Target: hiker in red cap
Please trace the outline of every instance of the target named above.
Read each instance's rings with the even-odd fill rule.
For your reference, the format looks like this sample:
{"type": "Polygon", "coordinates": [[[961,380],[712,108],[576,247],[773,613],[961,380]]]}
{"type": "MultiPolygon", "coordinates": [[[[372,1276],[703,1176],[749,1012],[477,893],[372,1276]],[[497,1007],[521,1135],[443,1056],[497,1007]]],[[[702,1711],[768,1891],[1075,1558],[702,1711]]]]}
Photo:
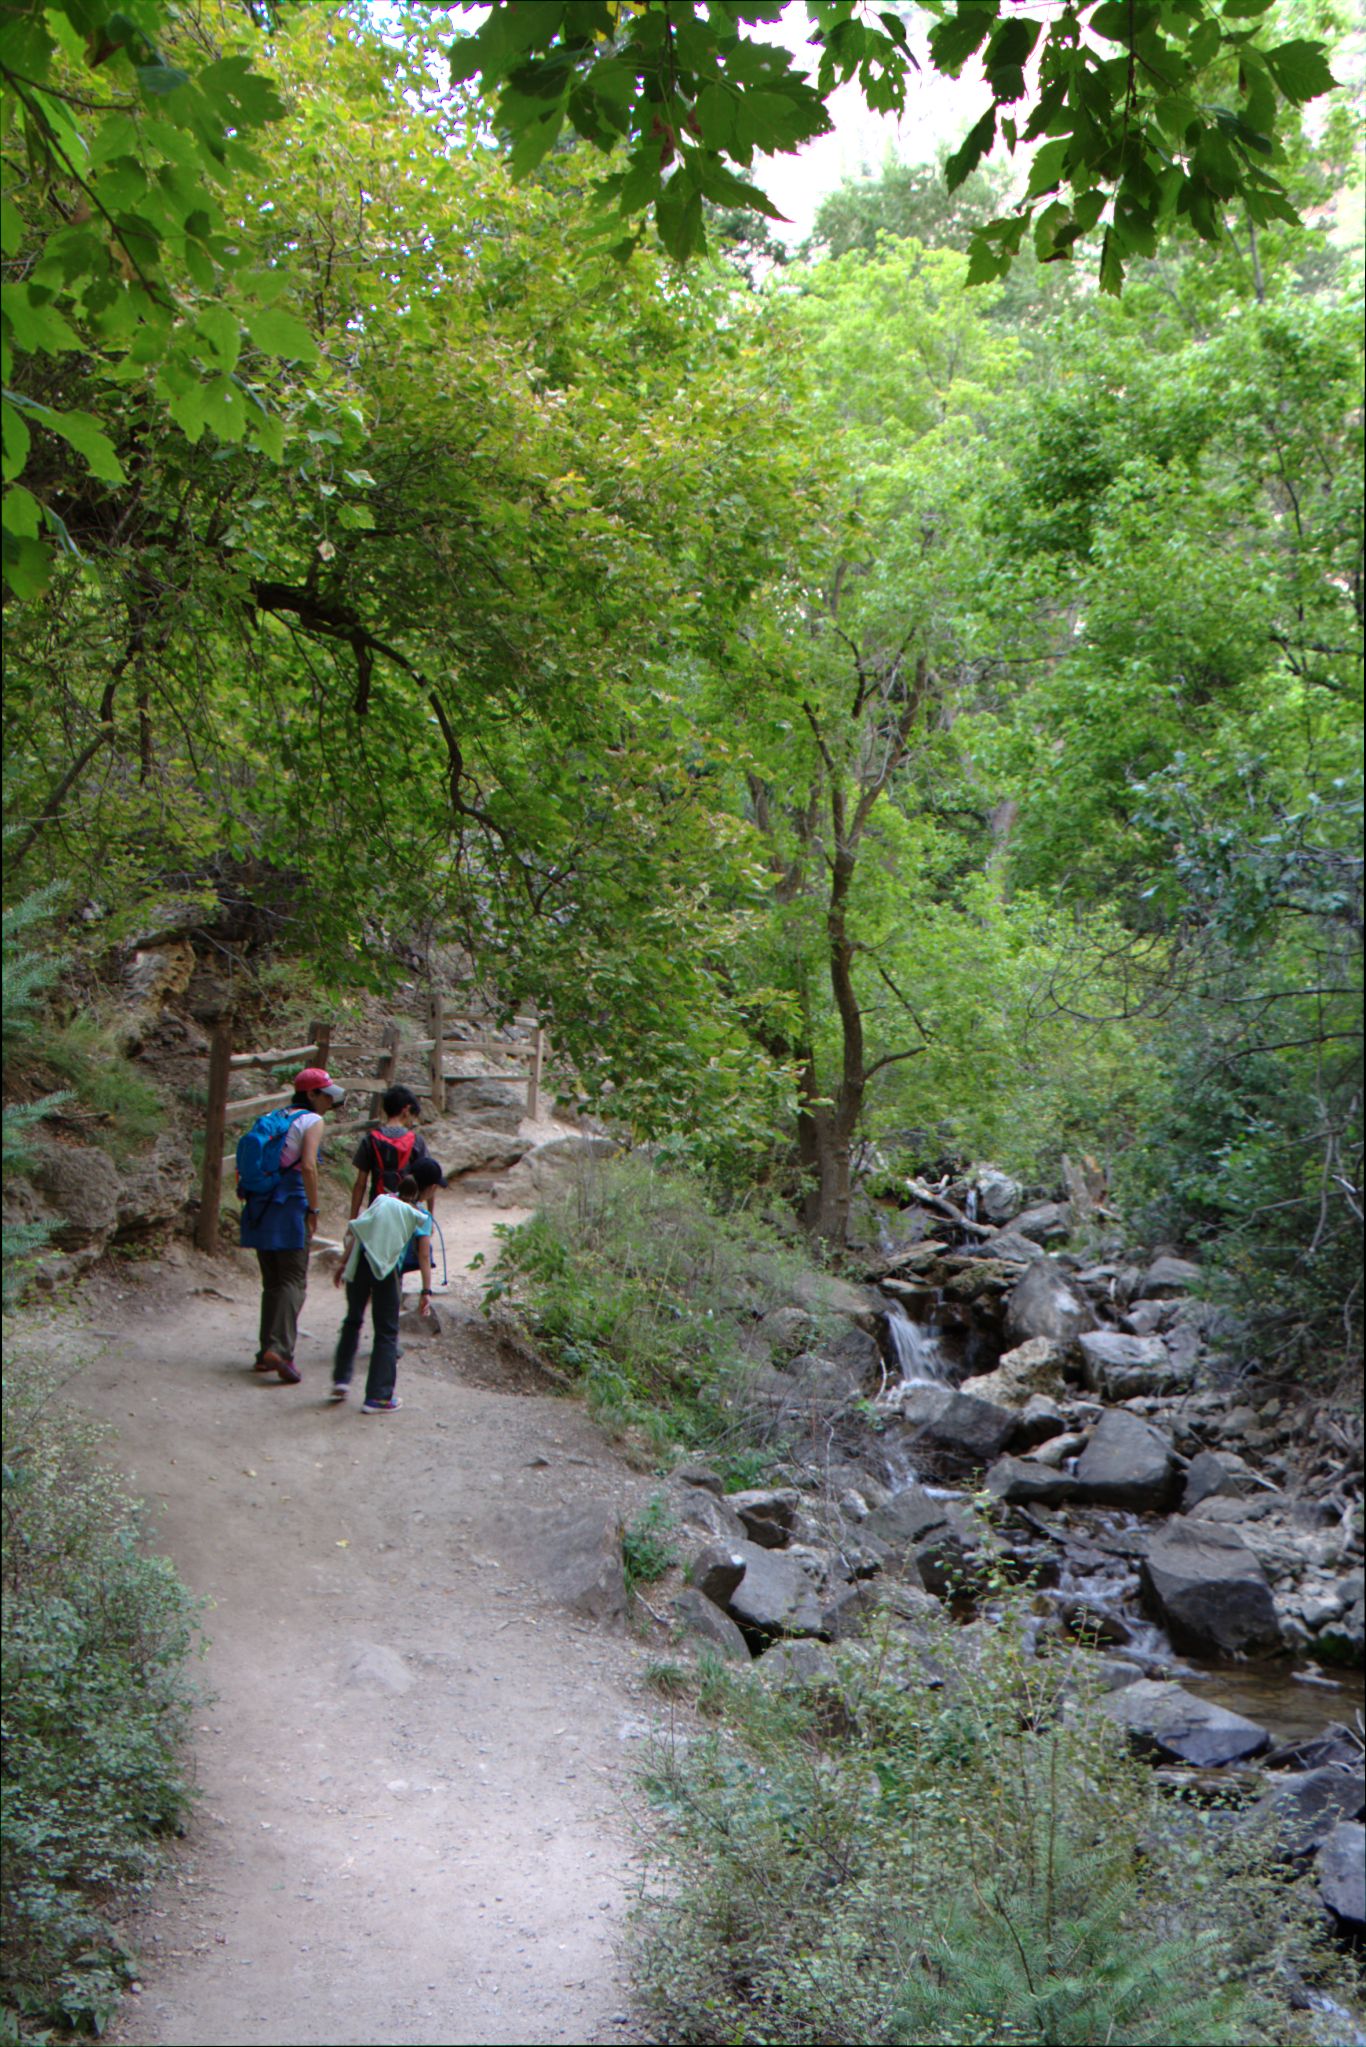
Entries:
{"type": "Polygon", "coordinates": [[[294,1361],[298,1322],[307,1287],[310,1244],[316,1230],[320,1202],[318,1169],[325,1114],[344,1103],[345,1092],[322,1067],[308,1067],[296,1074],[292,1103],[257,1120],[238,1148],[238,1192],[243,1201],[240,1243],[257,1252],[262,1288],[257,1372],[275,1372],[283,1383],[297,1384],[302,1376],[294,1361]]]}

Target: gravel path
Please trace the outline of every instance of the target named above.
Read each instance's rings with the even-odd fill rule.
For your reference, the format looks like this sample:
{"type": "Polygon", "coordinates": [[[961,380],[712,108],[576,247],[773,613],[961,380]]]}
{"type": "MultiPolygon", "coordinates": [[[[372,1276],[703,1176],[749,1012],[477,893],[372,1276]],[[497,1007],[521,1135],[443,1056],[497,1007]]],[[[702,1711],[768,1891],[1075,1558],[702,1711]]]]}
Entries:
{"type": "MultiPolygon", "coordinates": [[[[202,1799],[176,1873],[134,1932],[146,1974],[115,2035],[146,2046],[247,2043],[590,2042],[634,2039],[617,1955],[631,1874],[629,1811],[639,1809],[633,1780],[652,1711],[642,1690],[643,1645],[559,1610],[540,1591],[524,1531],[540,1509],[610,1499],[628,1514],[648,1493],[572,1401],[501,1387],[499,1354],[467,1304],[439,1345],[408,1339],[399,1372],[402,1413],[372,1419],[323,1399],[342,1297],[316,1272],[304,1313],[303,1385],[290,1389],[252,1374],[255,1286],[240,1262],[180,1252],[139,1286],[100,1294],[93,1314],[106,1345],[75,1384],[76,1397],[115,1426],[117,1458],[155,1514],[156,1542],[209,1604],[205,1679],[214,1699],[200,1714],[195,1753],[202,1799]]],[[[442,1208],[452,1278],[505,1217],[480,1195],[442,1208]]]]}

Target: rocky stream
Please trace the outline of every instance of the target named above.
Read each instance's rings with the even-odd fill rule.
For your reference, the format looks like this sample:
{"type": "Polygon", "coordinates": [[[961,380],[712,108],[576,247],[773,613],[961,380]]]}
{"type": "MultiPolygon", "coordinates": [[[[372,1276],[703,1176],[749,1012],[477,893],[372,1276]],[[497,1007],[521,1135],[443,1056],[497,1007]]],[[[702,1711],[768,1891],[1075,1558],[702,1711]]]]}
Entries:
{"type": "Polygon", "coordinates": [[[959,1182],[911,1183],[912,1200],[866,1262],[866,1284],[837,1282],[822,1304],[837,1309],[843,1333],[818,1342],[815,1298],[770,1311],[756,1327],[743,1397],[783,1453],[792,1484],[730,1495],[704,1466],[675,1472],[675,1508],[690,1538],[675,1620],[726,1657],[817,1681],[835,1643],[856,1633],[875,1609],[914,1632],[917,1617],[946,1601],[967,1626],[991,1623],[991,1585],[1003,1575],[1032,1587],[1032,1641],[1067,1646],[1111,1713],[1177,1796],[1218,1792],[1271,1817],[1288,1866],[1313,1865],[1325,1912],[1349,1940],[1366,1931],[1362,1717],[1363,1597],[1360,1428],[1344,1409],[1236,1372],[1225,1350],[1232,1320],[1205,1297],[1200,1267],[1168,1253],[1135,1264],[1081,1199],[1025,1206],[1021,1188],[988,1167],[959,1182]]]}

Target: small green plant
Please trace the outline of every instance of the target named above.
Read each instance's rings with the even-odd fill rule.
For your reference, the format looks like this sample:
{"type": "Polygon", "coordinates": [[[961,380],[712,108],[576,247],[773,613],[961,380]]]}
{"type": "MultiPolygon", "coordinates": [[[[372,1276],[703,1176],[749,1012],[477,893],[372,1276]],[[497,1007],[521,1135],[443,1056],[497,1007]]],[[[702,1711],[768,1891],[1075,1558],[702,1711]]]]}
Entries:
{"type": "Polygon", "coordinates": [[[43,2025],[101,2033],[135,1968],[112,1920],[128,1896],[145,1887],[158,1867],[158,1839],[176,1828],[189,1800],[180,1754],[194,1697],[184,1671],[195,1633],[194,1603],[167,1563],[140,1549],[136,1505],[97,1459],[102,1432],[63,1403],[53,1368],[10,1328],[4,1388],[0,1512],[3,1518],[4,1661],[3,1784],[0,1796],[6,1854],[0,1867],[0,1985],[12,2038],[43,2025]]]}
{"type": "MultiPolygon", "coordinates": [[[[38,997],[56,975],[58,961],[34,945],[31,934],[51,912],[54,890],[48,889],[33,893],[3,913],[3,975],[0,979],[7,1093],[11,1084],[12,1056],[35,1036],[38,997]]],[[[40,1099],[21,1102],[7,1100],[3,1109],[3,1167],[6,1177],[25,1168],[31,1157],[30,1132],[44,1116],[62,1107],[68,1098],[65,1092],[49,1092],[40,1099]]],[[[29,1262],[47,1241],[51,1231],[43,1222],[5,1223],[2,1242],[3,1300],[6,1307],[20,1294],[29,1262]]]]}
{"type": "Polygon", "coordinates": [[[661,1696],[672,1699],[678,1699],[690,1696],[694,1688],[694,1673],[685,1665],[670,1661],[655,1661],[647,1665],[644,1675],[646,1683],[661,1696]]]}
{"type": "Polygon", "coordinates": [[[657,1494],[625,1530],[622,1539],[623,1563],[628,1592],[662,1578],[678,1559],[678,1552],[669,1539],[676,1523],[665,1496],[657,1494]]]}

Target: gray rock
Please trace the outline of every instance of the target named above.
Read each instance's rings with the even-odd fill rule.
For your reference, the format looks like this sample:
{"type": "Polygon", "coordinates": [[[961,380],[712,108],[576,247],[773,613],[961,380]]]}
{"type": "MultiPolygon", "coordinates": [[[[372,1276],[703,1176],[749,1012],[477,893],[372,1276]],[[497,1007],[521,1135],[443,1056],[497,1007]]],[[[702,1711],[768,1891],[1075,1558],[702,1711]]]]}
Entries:
{"type": "Polygon", "coordinates": [[[1068,1431],[1060,1435],[1049,1438],[1026,1453],[1026,1461],[1058,1469],[1069,1457],[1078,1456],[1084,1449],[1089,1439],[1085,1431],[1068,1431]]]}
{"type": "Polygon", "coordinates": [[[1283,1852],[1296,1856],[1308,1855],[1323,1844],[1341,1821],[1360,1820],[1366,1801],[1366,1774],[1360,1766],[1354,1769],[1323,1767],[1277,1777],[1249,1812],[1251,1820],[1269,1823],[1283,1852]]]}
{"type": "Polygon", "coordinates": [[[1023,1204],[1023,1191],[1019,1184],[1001,1170],[988,1166],[980,1168],[976,1180],[979,1217],[988,1223],[1003,1224],[1018,1214],[1023,1204]]]}
{"type": "MultiPolygon", "coordinates": [[[[803,1352],[793,1359],[787,1369],[794,1399],[828,1409],[838,1408],[858,1397],[861,1387],[860,1378],[844,1364],[809,1352],[803,1352]]],[[[880,1353],[874,1341],[858,1329],[849,1334],[869,1346],[880,1367],[880,1353]]]]}
{"type": "Polygon", "coordinates": [[[820,1635],[823,1626],[821,1605],[812,1581],[799,1562],[788,1556],[748,1542],[734,1544],[733,1556],[743,1565],[742,1575],[726,1601],[729,1613],[749,1634],[770,1638],[780,1635],[820,1635]]]}
{"type": "Polygon", "coordinates": [[[1341,1822],[1328,1837],[1319,1853],[1317,1865],[1318,1886],[1322,1900],[1339,1923],[1358,1933],[1366,1929],[1366,1827],[1356,1822],[1341,1822]]]}
{"type": "Polygon", "coordinates": [[[530,1141],[517,1135],[516,1130],[478,1124],[444,1122],[423,1127],[422,1134],[430,1152],[441,1164],[449,1179],[480,1168],[499,1170],[514,1165],[532,1149],[530,1141]]]}
{"type": "Polygon", "coordinates": [[[1259,1561],[1235,1529],[1175,1516],[1151,1537],[1139,1571],[1144,1602],[1163,1621],[1177,1650],[1196,1655],[1234,1655],[1278,1645],[1280,1626],[1272,1593],[1259,1561]]]}
{"type": "Polygon", "coordinates": [[[828,1649],[819,1641],[807,1638],[794,1640],[786,1639],[776,1641],[762,1656],[760,1670],[765,1679],[796,1687],[827,1684],[836,1678],[836,1665],[828,1649]]]}
{"type": "Polygon", "coordinates": [[[726,1502],[742,1523],[745,1537],[765,1548],[780,1549],[786,1546],[794,1533],[801,1497],[794,1488],[754,1489],[729,1495],[726,1502]]]}
{"type": "Polygon", "coordinates": [[[1052,1393],[1061,1388],[1065,1348],[1045,1336],[1030,1340],[1003,1354],[994,1370],[966,1381],[963,1391],[1007,1408],[1023,1408],[1032,1394],[1042,1391],[1052,1393]]]}
{"type": "Polygon", "coordinates": [[[1162,1301],[1136,1301],[1121,1318],[1121,1327],[1134,1336],[1147,1337],[1157,1334],[1170,1323],[1172,1312],[1170,1304],[1162,1301]]]}
{"type": "Polygon", "coordinates": [[[876,1328],[877,1318],[885,1309],[885,1304],[875,1292],[829,1274],[804,1271],[792,1283],[792,1293],[798,1305],[814,1314],[839,1315],[870,1332],[876,1328]]]}
{"type": "Polygon", "coordinates": [[[1053,1202],[1031,1206],[1014,1217],[1012,1224],[1013,1232],[1043,1244],[1066,1238],[1071,1230],[1071,1209],[1067,1202],[1053,1202]]]}
{"type": "Polygon", "coordinates": [[[1192,1460],[1186,1472],[1181,1512],[1188,1513],[1203,1501],[1218,1495],[1253,1496],[1264,1489],[1260,1487],[1256,1477],[1244,1460],[1229,1452],[1206,1451],[1199,1452],[1192,1460]]]}
{"type": "Polygon", "coordinates": [[[865,1579],[840,1585],[825,1601],[822,1618],[822,1634],[831,1641],[841,1641],[860,1632],[871,1618],[882,1609],[886,1595],[885,1587],[865,1579]]]}
{"type": "Polygon", "coordinates": [[[126,1240],[148,1230],[181,1221],[185,1213],[195,1184],[190,1150],[177,1135],[167,1132],[157,1137],[150,1149],[119,1169],[116,1217],[113,1234],[116,1240],[126,1240]]]}
{"type": "Polygon", "coordinates": [[[745,1573],[745,1559],[742,1553],[742,1537],[730,1543],[708,1545],[693,1558],[687,1568],[686,1575],[691,1584],[704,1596],[718,1606],[725,1607],[745,1573]]]}
{"type": "Polygon", "coordinates": [[[1049,1257],[1032,1264],[1016,1284],[1006,1305],[1005,1332],[1009,1342],[1019,1345],[1035,1337],[1046,1337],[1065,1344],[1096,1325],[1090,1306],[1073,1291],[1060,1267],[1049,1257]]]}
{"type": "MultiPolygon", "coordinates": [[[[532,1147],[515,1166],[508,1170],[494,1191],[494,1197],[500,1206],[534,1205],[539,1199],[569,1184],[594,1158],[613,1155],[621,1149],[614,1141],[591,1134],[581,1134],[548,1141],[532,1147]]],[[[481,1119],[486,1125],[491,1119],[481,1112],[481,1119]]]]}
{"type": "MultiPolygon", "coordinates": [[[[446,1113],[448,1117],[479,1125],[485,1128],[515,1133],[526,1113],[526,1088],[509,1081],[502,1081],[491,1077],[446,1081],[446,1113]]],[[[447,1047],[447,1057],[460,1058],[458,1044],[447,1047]]],[[[431,1148],[437,1157],[444,1157],[434,1143],[431,1148]]]]}
{"type": "Polygon", "coordinates": [[[738,1515],[726,1499],[699,1488],[687,1488],[677,1497],[675,1509],[679,1522],[686,1527],[704,1534],[714,1544],[725,1546],[745,1538],[745,1530],[738,1515]]]}
{"type": "Polygon", "coordinates": [[[415,1679],[400,1655],[389,1646],[362,1641],[353,1641],[346,1646],[341,1659],[341,1680],[346,1687],[394,1696],[400,1696],[412,1689],[415,1679]]]}
{"type": "Polygon", "coordinates": [[[118,1216],[120,1192],[119,1174],[112,1160],[102,1150],[87,1146],[50,1144],[33,1146],[31,1177],[59,1219],[53,1240],[61,1249],[72,1249],[103,1241],[114,1227],[118,1216]]]}
{"type": "Polygon", "coordinates": [[[913,1566],[924,1589],[941,1596],[970,1575],[982,1539],[972,1514],[955,1502],[936,1498],[914,1482],[869,1515],[863,1532],[886,1545],[889,1557],[913,1566]]]}
{"type": "Polygon", "coordinates": [[[998,1456],[1015,1431],[1017,1419],[1013,1412],[964,1392],[954,1394],[938,1413],[920,1425],[914,1443],[928,1443],[958,1459],[982,1466],[998,1456]]]}
{"type": "Polygon", "coordinates": [[[1139,1299],[1165,1299],[1188,1294],[1200,1287],[1204,1277],[1201,1267],[1194,1263],[1174,1256],[1166,1255],[1155,1259],[1144,1275],[1138,1290],[1139,1299]]]}
{"type": "Polygon", "coordinates": [[[721,1475],[708,1466],[698,1462],[690,1461],[676,1467],[671,1476],[681,1484],[707,1491],[718,1497],[724,1494],[724,1482],[721,1475]]]}
{"type": "Polygon", "coordinates": [[[1206,1767],[1238,1761],[1259,1754],[1269,1745],[1268,1731],[1240,1715],[1195,1696],[1170,1681],[1142,1679],[1100,1700],[1100,1709],[1126,1729],[1134,1746],[1142,1753],[1206,1767]]]}
{"type": "Polygon", "coordinates": [[[1032,1394],[1020,1412],[1016,1430],[1009,1442],[1013,1452],[1026,1451],[1067,1431],[1067,1419],[1060,1405],[1047,1394],[1032,1394]]]}
{"type": "Polygon", "coordinates": [[[1178,1464],[1170,1442],[1160,1431],[1125,1410],[1107,1410],[1101,1417],[1079,1459],[1075,1474],[1083,1490],[1078,1497],[1089,1503],[1158,1512],[1172,1501],[1178,1464]]]}
{"type": "Polygon", "coordinates": [[[992,1464],[986,1475],[986,1488],[1005,1504],[1032,1505],[1058,1505],[1074,1497],[1079,1489],[1076,1479],[1037,1462],[1004,1455],[992,1464]]]}
{"type": "Polygon", "coordinates": [[[1179,1366],[1173,1362],[1163,1341],[1156,1337],[1140,1337],[1109,1331],[1082,1332],[1078,1339],[1084,1382],[1106,1400],[1116,1401],[1173,1390],[1186,1382],[1179,1366]]]}
{"type": "Polygon", "coordinates": [[[913,1426],[929,1424],[943,1414],[955,1397],[954,1390],[945,1385],[924,1380],[900,1387],[896,1393],[896,1404],[907,1423],[913,1426]]]}
{"type": "Polygon", "coordinates": [[[1030,1265],[1040,1260],[1046,1255],[1041,1245],[1013,1228],[1001,1230],[982,1244],[983,1251],[994,1261],[1002,1261],[1023,1266],[1030,1265]]]}
{"type": "Polygon", "coordinates": [[[553,1513],[540,1519],[534,1533],[536,1571],[549,1591],[571,1611],[591,1619],[610,1620],[624,1616],[628,1607],[621,1548],[622,1524],[615,1509],[592,1505],[553,1513]]]}
{"type": "Polygon", "coordinates": [[[696,1642],[713,1650],[728,1661],[746,1664],[750,1662],[750,1653],[742,1632],[724,1611],[698,1590],[686,1589],[672,1600],[672,1610],[681,1629],[696,1642]]]}
{"type": "Polygon", "coordinates": [[[845,1374],[855,1391],[869,1381],[875,1388],[879,1380],[882,1361],[881,1349],[875,1337],[862,1327],[854,1326],[821,1345],[821,1358],[845,1374]]]}

